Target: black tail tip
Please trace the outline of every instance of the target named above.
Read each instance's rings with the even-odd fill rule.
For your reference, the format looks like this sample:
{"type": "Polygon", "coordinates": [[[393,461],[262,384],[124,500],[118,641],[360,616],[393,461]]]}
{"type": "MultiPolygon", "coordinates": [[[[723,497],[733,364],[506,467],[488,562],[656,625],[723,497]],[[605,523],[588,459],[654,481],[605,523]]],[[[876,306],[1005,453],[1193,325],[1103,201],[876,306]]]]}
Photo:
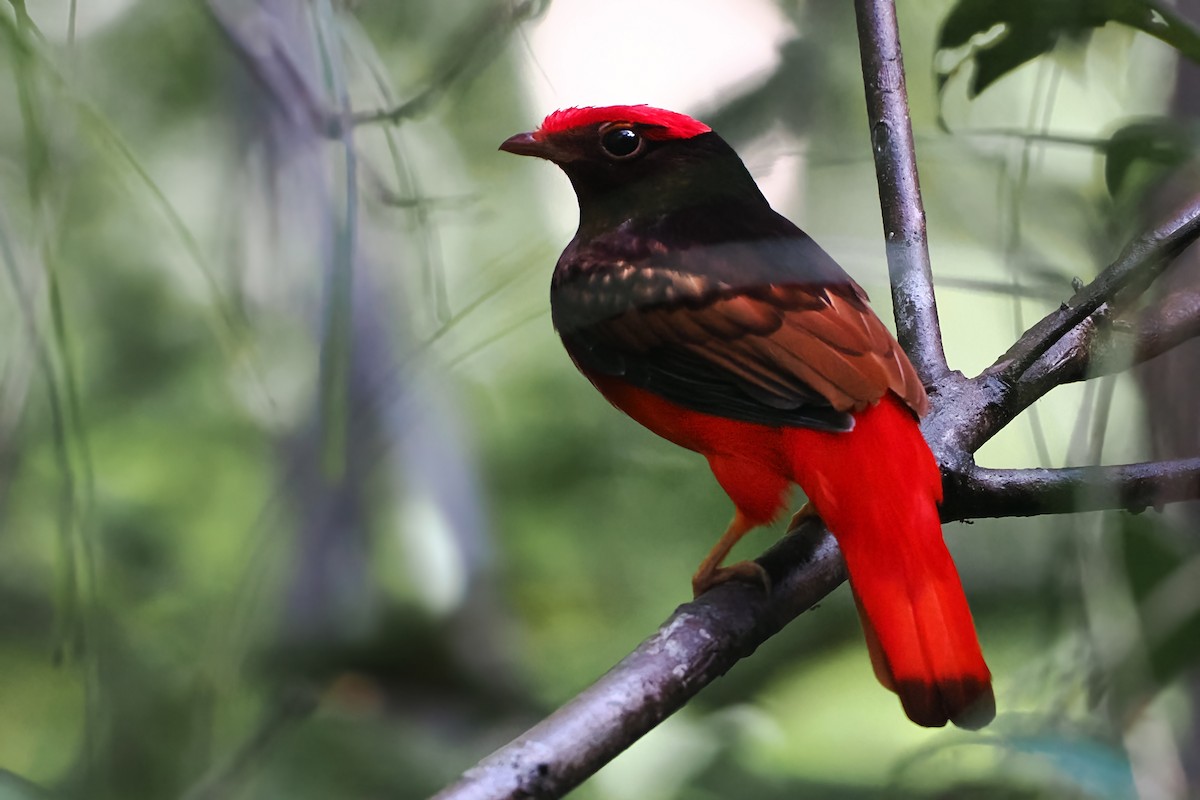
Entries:
{"type": "Polygon", "coordinates": [[[906,714],[914,723],[926,727],[944,727],[948,721],[965,730],[978,730],[989,724],[995,717],[996,712],[994,694],[990,681],[984,681],[974,677],[967,676],[953,679],[944,679],[935,684],[911,680],[897,682],[896,691],[900,698],[906,714]]]}
{"type": "Polygon", "coordinates": [[[980,684],[976,681],[974,698],[965,705],[960,707],[951,717],[951,721],[958,727],[968,730],[978,730],[988,725],[995,719],[996,709],[994,693],[990,683],[980,684]]]}

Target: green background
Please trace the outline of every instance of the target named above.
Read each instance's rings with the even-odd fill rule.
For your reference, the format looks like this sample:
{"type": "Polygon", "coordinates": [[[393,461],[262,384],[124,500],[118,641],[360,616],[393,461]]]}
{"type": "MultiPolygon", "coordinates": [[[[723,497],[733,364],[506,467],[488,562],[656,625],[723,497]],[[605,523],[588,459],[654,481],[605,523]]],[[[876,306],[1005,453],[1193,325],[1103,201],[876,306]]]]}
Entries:
{"type": "MultiPolygon", "coordinates": [[[[580,690],[633,648],[690,595],[688,578],[732,511],[701,459],[656,438],[611,409],[572,368],[548,320],[548,275],[575,222],[570,186],[553,167],[495,152],[499,141],[541,119],[529,32],[570,8],[543,9],[477,2],[216,3],[227,28],[200,2],[80,3],[73,33],[68,2],[41,0],[0,9],[0,798],[425,797],[580,690]],[[390,108],[422,97],[397,127],[366,122],[340,136],[338,111],[390,108]]],[[[1183,787],[1195,763],[1195,518],[1175,510],[984,521],[946,526],[995,679],[999,718],[982,733],[917,729],[873,678],[848,591],[837,590],[576,792],[594,800],[742,797],[1128,797],[1152,781],[1183,787]]],[[[942,20],[986,3],[900,3],[911,101],[947,352],[952,366],[973,375],[1117,254],[1125,239],[1155,213],[1141,191],[1192,147],[1186,134],[1169,159],[1153,158],[1160,137],[1132,148],[1117,188],[1105,140],[1131,120],[1169,113],[1177,61],[1170,47],[1128,27],[1036,18],[1023,29],[1015,17],[972,41],[1047,34],[1052,48],[971,97],[969,48],[937,49],[942,20]]],[[[780,2],[787,21],[777,68],[684,108],[725,133],[757,175],[794,171],[775,206],[801,224],[867,288],[883,318],[891,313],[851,4],[780,2]]],[[[1144,434],[1157,386],[1148,375],[1058,389],[981,451],[980,463],[995,467],[1125,462],[1163,455],[1144,434]]],[[[751,534],[735,555],[759,553],[781,530],[751,534]]],[[[1191,408],[1186,382],[1170,409],[1191,408]]]]}

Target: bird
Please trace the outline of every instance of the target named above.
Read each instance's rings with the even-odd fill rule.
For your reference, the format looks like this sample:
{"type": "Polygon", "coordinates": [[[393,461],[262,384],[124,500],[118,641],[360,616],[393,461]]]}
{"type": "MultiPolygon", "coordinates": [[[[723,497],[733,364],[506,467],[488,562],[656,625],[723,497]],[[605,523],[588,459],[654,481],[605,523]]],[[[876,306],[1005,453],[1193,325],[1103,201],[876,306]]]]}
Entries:
{"type": "Polygon", "coordinates": [[[808,500],[796,517],[817,513],[840,545],[876,678],[897,695],[908,718],[921,726],[979,729],[996,715],[992,683],[957,571],[943,539],[939,514],[942,492],[941,472],[918,426],[929,405],[925,388],[894,336],[869,306],[866,292],[806,233],[772,208],[736,152],[708,125],[687,115],[646,105],[573,106],[548,114],[537,129],[505,139],[499,150],[549,160],[565,173],[578,197],[579,227],[553,268],[550,293],[552,323],[574,365],[612,405],[659,436],[705,457],[716,480],[735,505],[733,520],[692,577],[695,596],[731,578],[770,584],[762,567],[751,561],[723,565],[732,547],[751,529],[774,522],[786,508],[790,487],[798,484],[808,500]]]}

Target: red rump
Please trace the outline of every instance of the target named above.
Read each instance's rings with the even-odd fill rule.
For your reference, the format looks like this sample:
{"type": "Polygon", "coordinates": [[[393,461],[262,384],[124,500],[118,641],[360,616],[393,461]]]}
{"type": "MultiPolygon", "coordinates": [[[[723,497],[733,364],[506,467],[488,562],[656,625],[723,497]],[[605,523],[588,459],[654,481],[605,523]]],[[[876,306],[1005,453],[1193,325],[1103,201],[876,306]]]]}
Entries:
{"type": "Polygon", "coordinates": [[[643,134],[648,138],[657,140],[686,139],[711,131],[710,127],[686,115],[645,105],[621,105],[604,107],[574,107],[558,110],[548,115],[533,136],[539,140],[548,135],[602,122],[624,122],[650,126],[643,134]]]}
{"type": "Polygon", "coordinates": [[[788,484],[798,483],[841,546],[875,672],[882,684],[898,694],[908,717],[923,726],[943,726],[948,720],[965,729],[983,727],[995,714],[990,672],[983,658],[959,577],[944,543],[937,510],[942,494],[940,474],[912,413],[890,392],[876,404],[854,414],[856,427],[844,434],[801,428],[776,428],[691,411],[617,379],[592,374],[588,376],[609,401],[660,436],[706,456],[717,480],[744,516],[757,525],[769,522],[784,509],[788,484]]]}
{"type": "Polygon", "coordinates": [[[803,429],[784,430],[785,449],[793,461],[792,479],[800,484],[838,542],[844,556],[876,676],[883,685],[898,693],[908,717],[923,726],[942,726],[948,721],[972,730],[988,723],[995,715],[990,673],[984,661],[959,576],[944,542],[937,510],[943,496],[939,470],[911,412],[890,393],[876,405],[855,414],[856,428],[846,435],[803,429]]]}

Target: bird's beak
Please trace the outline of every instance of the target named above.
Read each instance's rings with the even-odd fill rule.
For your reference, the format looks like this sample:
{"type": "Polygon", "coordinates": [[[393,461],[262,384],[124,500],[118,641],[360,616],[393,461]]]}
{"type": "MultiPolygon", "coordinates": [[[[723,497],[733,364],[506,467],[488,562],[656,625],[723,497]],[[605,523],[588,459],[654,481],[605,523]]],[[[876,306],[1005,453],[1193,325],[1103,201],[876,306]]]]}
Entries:
{"type": "Polygon", "coordinates": [[[546,142],[535,139],[532,132],[526,132],[517,134],[507,139],[499,146],[499,150],[519,155],[552,159],[551,148],[546,142]]]}

